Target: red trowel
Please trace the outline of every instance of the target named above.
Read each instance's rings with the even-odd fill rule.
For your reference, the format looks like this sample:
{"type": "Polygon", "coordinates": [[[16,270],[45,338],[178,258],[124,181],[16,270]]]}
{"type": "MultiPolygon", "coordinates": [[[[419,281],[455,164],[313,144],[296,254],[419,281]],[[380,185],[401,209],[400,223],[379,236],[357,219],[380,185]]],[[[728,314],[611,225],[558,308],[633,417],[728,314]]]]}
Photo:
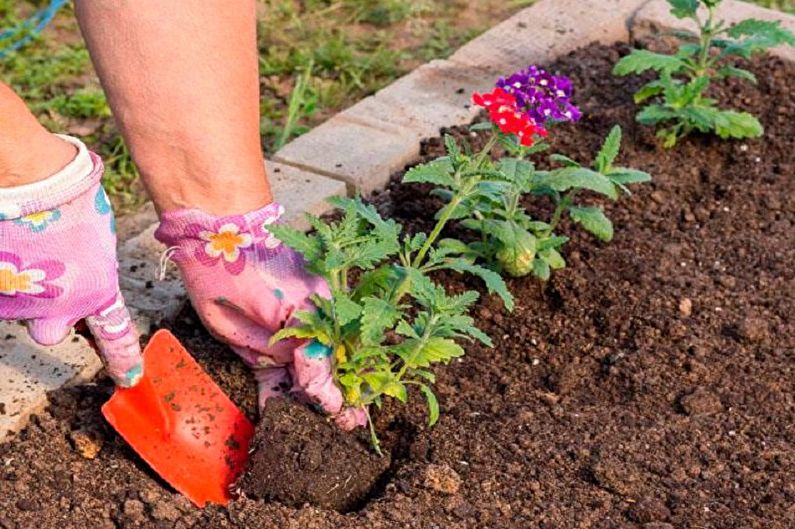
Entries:
{"type": "Polygon", "coordinates": [[[200,508],[209,502],[226,505],[230,498],[229,487],[242,471],[248,456],[249,444],[254,432],[253,425],[203,370],[170,332],[162,330],[153,335],[144,352],[144,377],[138,385],[131,389],[118,388],[102,409],[105,418],[141,457],[166,481],[200,508]]]}

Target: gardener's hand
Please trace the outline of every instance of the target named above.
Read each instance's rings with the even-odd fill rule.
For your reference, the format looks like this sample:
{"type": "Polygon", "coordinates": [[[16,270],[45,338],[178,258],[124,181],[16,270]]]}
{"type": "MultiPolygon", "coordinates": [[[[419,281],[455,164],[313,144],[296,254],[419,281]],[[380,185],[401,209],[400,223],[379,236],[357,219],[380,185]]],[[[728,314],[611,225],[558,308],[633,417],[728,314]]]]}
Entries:
{"type": "Polygon", "coordinates": [[[350,429],[365,422],[363,410],[343,410],[343,398],[331,375],[330,349],[316,342],[285,340],[270,346],[270,338],[279,330],[293,323],[295,311],[314,310],[309,297],[314,294],[329,296],[329,291],[323,280],[306,272],[300,255],[284,245],[268,231],[268,225],[277,221],[283,212],[282,206],[273,203],[258,210],[242,215],[216,217],[195,209],[167,212],[162,215],[156,238],[171,248],[173,259],[179,266],[193,305],[208,330],[218,339],[225,342],[254,370],[259,388],[259,404],[261,409],[268,398],[289,392],[320,407],[335,418],[340,427],[350,429]]]}
{"type": "Polygon", "coordinates": [[[38,343],[47,347],[61,342],[79,320],[85,319],[109,374],[119,386],[134,386],[143,375],[143,364],[137,335],[119,290],[117,271],[115,224],[110,204],[100,182],[103,172],[102,161],[75,138],[62,137],[76,147],[77,157],[63,169],[49,178],[26,185],[0,188],[0,320],[25,320],[30,336],[38,343]]]}

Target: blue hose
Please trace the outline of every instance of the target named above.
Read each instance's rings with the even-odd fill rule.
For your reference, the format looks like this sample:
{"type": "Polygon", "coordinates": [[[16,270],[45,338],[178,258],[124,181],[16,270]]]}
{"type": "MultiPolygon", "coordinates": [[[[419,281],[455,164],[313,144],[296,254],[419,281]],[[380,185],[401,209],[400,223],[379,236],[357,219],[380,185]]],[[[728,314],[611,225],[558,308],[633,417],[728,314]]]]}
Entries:
{"type": "Polygon", "coordinates": [[[53,19],[57,13],[69,0],[51,0],[50,5],[33,14],[30,18],[22,22],[16,27],[0,31],[0,58],[5,57],[9,53],[18,50],[27,44],[47,26],[53,19]],[[1,44],[7,40],[11,40],[10,44],[1,44]]]}

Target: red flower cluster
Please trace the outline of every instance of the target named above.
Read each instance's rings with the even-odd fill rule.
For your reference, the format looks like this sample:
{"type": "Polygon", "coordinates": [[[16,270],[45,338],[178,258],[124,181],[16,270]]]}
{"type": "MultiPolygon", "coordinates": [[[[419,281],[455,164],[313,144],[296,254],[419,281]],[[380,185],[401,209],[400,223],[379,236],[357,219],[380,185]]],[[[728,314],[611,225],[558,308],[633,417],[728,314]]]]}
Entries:
{"type": "Polygon", "coordinates": [[[488,111],[491,120],[503,133],[514,134],[519,138],[521,146],[533,146],[535,135],[546,137],[548,132],[529,116],[518,108],[516,100],[513,95],[498,87],[494,89],[491,93],[481,94],[477,92],[473,94],[473,103],[484,108],[488,111]]]}

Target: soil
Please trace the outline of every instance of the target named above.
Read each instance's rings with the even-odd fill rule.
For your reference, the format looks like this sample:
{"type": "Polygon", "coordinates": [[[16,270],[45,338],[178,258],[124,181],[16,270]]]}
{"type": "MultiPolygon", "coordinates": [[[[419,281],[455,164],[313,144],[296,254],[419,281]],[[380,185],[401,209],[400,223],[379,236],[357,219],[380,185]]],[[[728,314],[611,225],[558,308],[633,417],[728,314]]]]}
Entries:
{"type": "Polygon", "coordinates": [[[254,499],[275,500],[289,506],[301,506],[306,503],[343,512],[352,510],[366,497],[389,466],[389,458],[375,455],[367,444],[359,441],[355,436],[342,432],[331,422],[302,404],[286,399],[270,399],[266,404],[257,427],[247,471],[238,484],[244,495],[254,499]]]}
{"type": "MultiPolygon", "coordinates": [[[[795,268],[795,179],[794,66],[769,57],[752,65],[760,84],[730,81],[713,92],[723,102],[758,114],[767,130],[763,140],[726,142],[699,134],[688,138],[674,151],[661,150],[651,131],[635,124],[631,94],[644,80],[612,78],[609,70],[627,46],[590,46],[558,61],[554,69],[574,77],[578,101],[587,116],[579,125],[556,128],[555,149],[587,161],[615,122],[624,126],[625,145],[619,162],[651,172],[654,182],[635,188],[633,196],[606,207],[617,228],[614,242],[605,245],[564,223],[562,230],[573,237],[565,252],[570,266],[542,285],[532,279],[510,280],[518,305],[509,316],[494,297],[484,297],[475,309],[478,322],[496,341],[494,350],[469,343],[465,358],[437,370],[442,415],[438,425],[428,430],[421,396],[412,394],[407,407],[387,403],[377,414],[375,427],[394,455],[391,468],[361,508],[346,514],[310,506],[296,507],[246,498],[200,511],[162,484],[103,422],[98,408],[111,392],[109,382],[54,392],[51,406],[14,439],[0,446],[0,528],[166,527],[401,528],[775,528],[795,528],[795,268]],[[74,447],[72,438],[102,443],[94,459],[87,459],[74,447]]],[[[254,414],[254,384],[230,352],[210,339],[189,311],[173,324],[180,337],[232,398],[254,414]]],[[[409,230],[426,229],[438,204],[422,187],[392,185],[373,200],[409,230]]],[[[452,291],[481,287],[475,280],[453,275],[441,277],[452,291]]],[[[439,154],[438,139],[425,145],[426,154],[439,154]]]]}

